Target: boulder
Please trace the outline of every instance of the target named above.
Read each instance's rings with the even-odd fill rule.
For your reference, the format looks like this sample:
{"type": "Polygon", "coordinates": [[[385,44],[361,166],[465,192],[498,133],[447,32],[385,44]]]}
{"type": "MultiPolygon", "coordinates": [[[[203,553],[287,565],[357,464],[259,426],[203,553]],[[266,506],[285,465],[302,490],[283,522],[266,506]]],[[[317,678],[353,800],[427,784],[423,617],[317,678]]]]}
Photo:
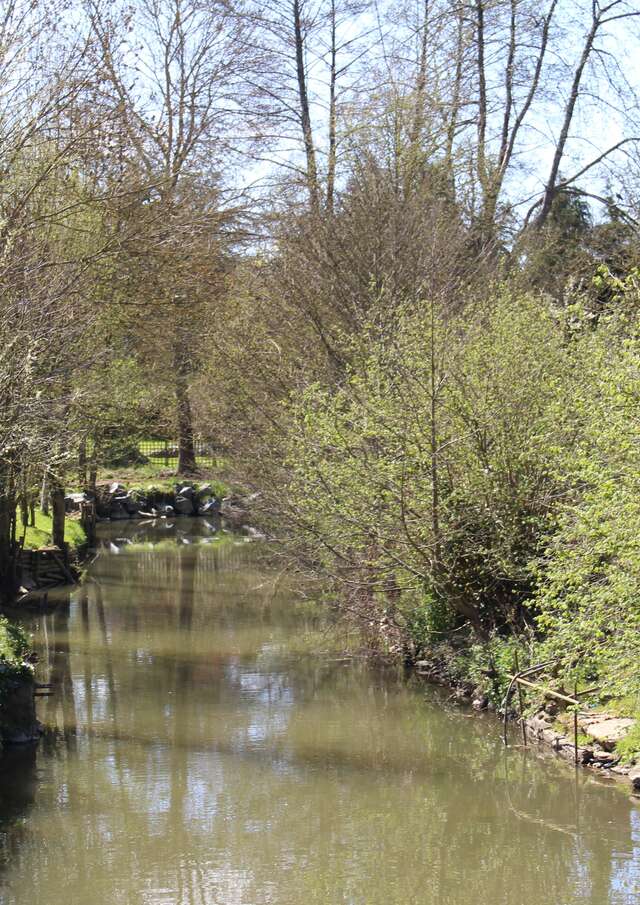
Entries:
{"type": "Polygon", "coordinates": [[[187,499],[192,499],[194,495],[194,488],[190,485],[186,485],[176,490],[178,495],[187,499]]]}
{"type": "Polygon", "coordinates": [[[599,749],[593,751],[593,755],[592,759],[594,763],[603,765],[612,765],[620,759],[616,755],[606,750],[599,749]]]}
{"type": "Polygon", "coordinates": [[[149,510],[145,510],[141,509],[138,513],[140,517],[150,519],[156,519],[158,516],[158,512],[154,507],[149,510]]]}
{"type": "Polygon", "coordinates": [[[132,496],[128,495],[126,499],[123,501],[123,505],[127,512],[131,515],[137,515],[141,508],[146,508],[144,503],[133,498],[132,496]]]}
{"type": "Polygon", "coordinates": [[[629,718],[609,717],[605,716],[599,719],[595,718],[590,722],[583,724],[584,732],[589,736],[599,743],[602,748],[609,752],[614,750],[617,742],[623,739],[635,721],[629,718]]]}
{"type": "Polygon", "coordinates": [[[629,771],[628,776],[634,793],[640,794],[640,766],[635,766],[629,771]]]}
{"type": "Polygon", "coordinates": [[[194,506],[192,498],[189,498],[182,495],[177,496],[175,502],[175,508],[177,512],[183,515],[194,515],[194,506]]]}
{"type": "Polygon", "coordinates": [[[213,499],[201,503],[198,507],[197,511],[199,515],[214,515],[220,512],[221,506],[220,501],[213,499]]]}
{"type": "Polygon", "coordinates": [[[114,501],[109,509],[109,518],[113,520],[120,520],[129,519],[130,515],[124,506],[120,502],[114,501]]]}

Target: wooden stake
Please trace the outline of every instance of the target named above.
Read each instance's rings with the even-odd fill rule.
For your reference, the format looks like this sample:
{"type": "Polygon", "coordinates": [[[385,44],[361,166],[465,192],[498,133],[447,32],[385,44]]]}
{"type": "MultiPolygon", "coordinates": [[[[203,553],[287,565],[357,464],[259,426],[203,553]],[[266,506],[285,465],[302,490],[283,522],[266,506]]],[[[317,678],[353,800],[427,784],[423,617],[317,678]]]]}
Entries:
{"type": "Polygon", "coordinates": [[[536,683],[529,682],[523,678],[517,676],[513,676],[512,679],[516,682],[521,684],[544,692],[548,695],[572,705],[580,706],[580,702],[566,695],[561,694],[536,683]]]}

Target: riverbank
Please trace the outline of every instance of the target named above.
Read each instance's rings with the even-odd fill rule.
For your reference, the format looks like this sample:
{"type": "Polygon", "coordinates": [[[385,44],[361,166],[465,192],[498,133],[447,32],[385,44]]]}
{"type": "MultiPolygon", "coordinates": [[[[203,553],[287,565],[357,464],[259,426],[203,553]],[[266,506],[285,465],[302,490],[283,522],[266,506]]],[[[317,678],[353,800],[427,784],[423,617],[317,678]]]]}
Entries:
{"type": "MultiPolygon", "coordinates": [[[[48,905],[64,905],[70,898],[106,905],[144,901],[241,902],[324,905],[348,898],[376,905],[441,901],[457,905],[474,905],[554,898],[570,905],[590,902],[631,905],[633,899],[607,895],[612,863],[621,865],[629,888],[639,877],[636,831],[640,802],[553,759],[502,746],[498,725],[490,714],[468,715],[439,690],[358,655],[357,639],[342,636],[351,627],[334,619],[330,610],[266,562],[265,548],[206,526],[207,518],[101,523],[101,550],[71,606],[23,615],[24,627],[34,634],[38,681],[51,684],[51,696],[36,699],[45,730],[33,770],[22,782],[7,771],[0,778],[0,807],[8,856],[0,895],[7,905],[36,901],[44,888],[48,905]],[[578,845],[588,872],[575,861],[578,845]]],[[[18,753],[28,770],[31,748],[18,753]]]]}
{"type": "Polygon", "coordinates": [[[0,616],[0,746],[25,743],[35,741],[39,736],[40,727],[36,718],[35,697],[34,659],[28,637],[22,629],[0,616]]]}
{"type": "MultiPolygon", "coordinates": [[[[626,713],[620,702],[601,703],[597,700],[589,705],[584,700],[578,710],[567,703],[572,699],[550,675],[551,670],[547,670],[544,677],[538,671],[536,684],[528,689],[511,682],[505,689],[504,680],[511,675],[500,675],[494,667],[462,673],[459,661],[456,670],[442,658],[431,661],[422,660],[415,664],[415,671],[426,681],[452,689],[452,698],[458,705],[479,713],[489,711],[504,722],[506,706],[505,737],[507,744],[534,745],[553,753],[568,763],[619,782],[635,796],[640,796],[640,723],[626,713]],[[513,726],[519,726],[523,736],[513,740],[513,726]],[[512,729],[507,735],[507,723],[512,729]],[[577,712],[574,724],[574,708],[577,712]]],[[[577,690],[578,700],[594,689],[577,690]]]]}

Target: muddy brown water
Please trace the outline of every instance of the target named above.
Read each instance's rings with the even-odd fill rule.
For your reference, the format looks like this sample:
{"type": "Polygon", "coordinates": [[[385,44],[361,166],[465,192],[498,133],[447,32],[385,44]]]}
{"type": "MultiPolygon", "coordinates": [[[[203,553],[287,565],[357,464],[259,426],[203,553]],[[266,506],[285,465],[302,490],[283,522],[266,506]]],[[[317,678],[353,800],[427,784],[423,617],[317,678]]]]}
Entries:
{"type": "Polygon", "coordinates": [[[299,602],[259,560],[255,545],[222,534],[201,520],[149,525],[117,524],[103,529],[104,547],[85,584],[53,612],[26,617],[40,655],[39,680],[54,683],[54,695],[39,700],[39,716],[48,731],[35,752],[9,752],[0,763],[0,904],[5,905],[402,905],[413,902],[428,905],[637,905],[640,901],[640,801],[552,758],[501,746],[499,723],[450,706],[441,692],[398,673],[338,657],[328,642],[335,632],[322,609],[299,602]]]}

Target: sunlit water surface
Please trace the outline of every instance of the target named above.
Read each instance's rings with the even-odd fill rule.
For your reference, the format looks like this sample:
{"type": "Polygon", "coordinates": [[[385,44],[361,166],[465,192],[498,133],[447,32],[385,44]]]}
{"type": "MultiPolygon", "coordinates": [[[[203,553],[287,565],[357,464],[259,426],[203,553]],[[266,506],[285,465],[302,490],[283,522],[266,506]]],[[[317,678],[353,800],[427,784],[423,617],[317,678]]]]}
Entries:
{"type": "Polygon", "coordinates": [[[636,905],[640,900],[640,806],[623,793],[550,758],[502,747],[497,720],[474,716],[446,704],[443,694],[399,675],[329,653],[331,629],[320,613],[279,588],[276,577],[258,564],[255,545],[214,533],[204,521],[154,525],[115,524],[104,529],[105,548],[91,569],[88,583],[55,611],[28,617],[40,653],[39,680],[54,683],[54,695],[39,700],[39,716],[48,731],[35,753],[13,752],[0,764],[0,901],[5,905],[335,905],[431,905],[538,905],[636,905]]]}

